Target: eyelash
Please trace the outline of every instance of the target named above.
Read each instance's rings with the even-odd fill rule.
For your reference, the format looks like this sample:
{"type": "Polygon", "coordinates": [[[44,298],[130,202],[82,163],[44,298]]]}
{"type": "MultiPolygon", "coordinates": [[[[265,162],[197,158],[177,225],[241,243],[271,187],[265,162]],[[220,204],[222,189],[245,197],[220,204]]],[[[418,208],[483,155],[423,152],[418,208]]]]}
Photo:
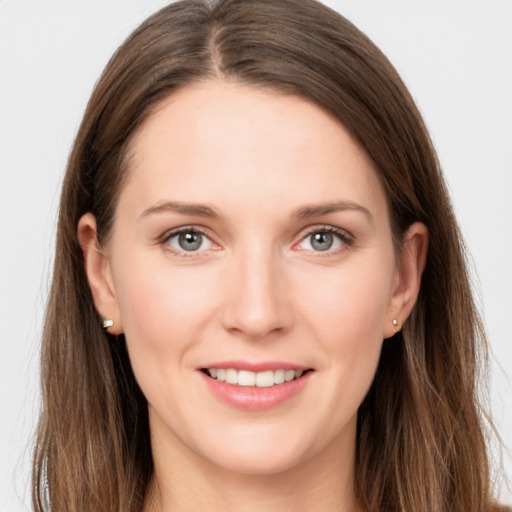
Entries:
{"type": "MultiPolygon", "coordinates": [[[[338,238],[342,246],[331,250],[330,248],[324,251],[307,249],[298,249],[301,250],[307,250],[308,252],[317,253],[318,256],[326,256],[336,254],[353,245],[354,241],[354,237],[346,231],[329,225],[322,225],[320,226],[313,226],[307,229],[298,242],[293,245],[294,248],[315,234],[333,234],[338,238]]],[[[185,233],[198,234],[206,238],[211,244],[216,245],[211,239],[205,230],[198,226],[183,226],[166,233],[162,238],[160,242],[166,250],[177,256],[186,258],[189,257],[197,257],[210,248],[196,251],[189,251],[177,249],[171,246],[169,242],[175,237],[185,233]]]]}
{"type": "Polygon", "coordinates": [[[174,255],[185,258],[190,257],[197,257],[204,251],[190,251],[180,250],[175,248],[170,245],[170,240],[179,235],[186,233],[197,234],[201,235],[205,238],[211,242],[209,243],[216,245],[211,239],[205,230],[197,226],[183,226],[166,233],[163,237],[161,243],[167,251],[171,252],[174,255]]]}
{"type": "Polygon", "coordinates": [[[314,226],[307,229],[305,234],[294,247],[305,241],[309,237],[315,234],[333,234],[341,241],[341,247],[332,250],[328,249],[324,251],[314,251],[308,250],[311,252],[317,253],[317,256],[326,256],[336,254],[353,245],[354,241],[354,237],[346,231],[329,225],[323,225],[319,226],[314,226]]]}

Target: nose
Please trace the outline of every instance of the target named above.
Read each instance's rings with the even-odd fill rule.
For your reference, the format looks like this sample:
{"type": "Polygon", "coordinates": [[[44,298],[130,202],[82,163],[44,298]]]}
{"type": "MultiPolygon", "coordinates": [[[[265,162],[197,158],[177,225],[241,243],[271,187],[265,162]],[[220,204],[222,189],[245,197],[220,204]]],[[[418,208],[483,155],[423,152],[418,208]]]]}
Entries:
{"type": "Polygon", "coordinates": [[[270,252],[260,250],[238,255],[230,261],[229,270],[229,279],[225,291],[226,295],[223,307],[222,318],[224,328],[234,333],[240,334],[253,339],[263,339],[271,334],[282,333],[289,330],[293,322],[292,301],[286,282],[285,272],[278,257],[270,252]]]}

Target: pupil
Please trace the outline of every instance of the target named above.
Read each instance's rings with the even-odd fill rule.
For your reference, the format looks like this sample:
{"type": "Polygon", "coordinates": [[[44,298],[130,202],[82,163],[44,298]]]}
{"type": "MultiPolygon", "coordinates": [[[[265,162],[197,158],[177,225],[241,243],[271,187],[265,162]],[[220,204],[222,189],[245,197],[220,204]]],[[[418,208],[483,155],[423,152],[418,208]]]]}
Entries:
{"type": "Polygon", "coordinates": [[[331,233],[327,233],[317,233],[313,235],[312,246],[315,250],[324,251],[330,249],[333,243],[333,236],[331,233]]]}
{"type": "Polygon", "coordinates": [[[200,233],[189,232],[180,234],[179,239],[179,244],[181,248],[187,251],[193,251],[199,249],[202,243],[202,236],[200,233]]]}

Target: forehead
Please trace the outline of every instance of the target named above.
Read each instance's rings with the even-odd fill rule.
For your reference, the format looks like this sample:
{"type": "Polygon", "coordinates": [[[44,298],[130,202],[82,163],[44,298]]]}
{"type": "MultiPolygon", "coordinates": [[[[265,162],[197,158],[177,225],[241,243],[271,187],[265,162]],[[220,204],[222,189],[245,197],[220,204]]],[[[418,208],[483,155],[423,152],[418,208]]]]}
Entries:
{"type": "Polygon", "coordinates": [[[378,205],[384,200],[384,194],[371,160],[339,122],[319,107],[299,97],[243,85],[220,81],[190,85],[164,100],[143,124],[132,141],[128,183],[120,197],[127,196],[132,206],[142,209],[159,200],[187,200],[206,203],[215,202],[228,206],[237,198],[240,204],[249,207],[277,201],[283,208],[316,201],[347,200],[378,205]]]}

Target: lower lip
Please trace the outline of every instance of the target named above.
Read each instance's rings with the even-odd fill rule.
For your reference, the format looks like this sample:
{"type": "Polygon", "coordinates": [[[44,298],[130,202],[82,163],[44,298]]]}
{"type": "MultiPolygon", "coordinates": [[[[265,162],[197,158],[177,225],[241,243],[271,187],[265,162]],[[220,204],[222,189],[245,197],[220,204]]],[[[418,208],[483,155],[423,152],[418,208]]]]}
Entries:
{"type": "Polygon", "coordinates": [[[269,387],[247,387],[230,384],[212,378],[202,372],[199,372],[210,390],[219,398],[226,403],[239,409],[250,411],[262,411],[276,407],[300,393],[304,388],[308,382],[310,377],[313,372],[309,371],[299,378],[291,381],[269,387]]]}

